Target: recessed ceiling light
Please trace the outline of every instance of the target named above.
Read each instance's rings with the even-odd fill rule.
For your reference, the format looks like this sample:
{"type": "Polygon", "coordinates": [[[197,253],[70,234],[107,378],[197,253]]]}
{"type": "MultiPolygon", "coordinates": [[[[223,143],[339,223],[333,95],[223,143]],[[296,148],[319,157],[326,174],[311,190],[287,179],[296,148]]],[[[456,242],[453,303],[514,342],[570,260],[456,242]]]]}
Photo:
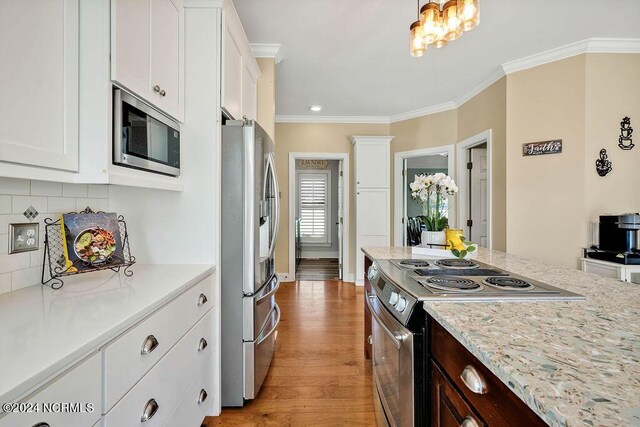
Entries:
{"type": "Polygon", "coordinates": [[[308,108],[312,111],[315,112],[319,112],[324,108],[320,105],[312,105],[308,108]]]}

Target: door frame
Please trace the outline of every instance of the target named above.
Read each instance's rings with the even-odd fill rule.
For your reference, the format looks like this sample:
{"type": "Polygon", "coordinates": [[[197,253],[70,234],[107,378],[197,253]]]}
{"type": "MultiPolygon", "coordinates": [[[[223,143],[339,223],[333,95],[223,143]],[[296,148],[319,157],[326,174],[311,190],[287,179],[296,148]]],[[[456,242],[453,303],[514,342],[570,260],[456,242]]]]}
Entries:
{"type": "MultiPolygon", "coordinates": [[[[448,168],[450,176],[454,176],[455,156],[454,144],[439,146],[394,153],[394,222],[393,226],[394,234],[394,246],[407,246],[403,238],[403,227],[402,218],[404,217],[403,184],[404,182],[402,173],[404,160],[411,158],[448,152],[448,168]]],[[[452,198],[452,204],[450,207],[450,213],[455,213],[455,198],[452,198]]],[[[450,215],[451,220],[457,219],[456,215],[450,215]]]]}
{"type": "Polygon", "coordinates": [[[492,195],[493,191],[492,174],[492,129],[488,129],[456,144],[457,172],[457,177],[456,181],[459,189],[458,196],[458,209],[457,213],[459,228],[464,228],[463,226],[466,222],[467,213],[469,208],[469,195],[468,180],[462,179],[467,177],[467,171],[466,167],[467,161],[466,152],[471,148],[486,143],[487,147],[487,169],[488,189],[487,193],[488,203],[487,234],[487,248],[492,250],[492,210],[493,200],[492,195]]]}
{"type": "Polygon", "coordinates": [[[343,179],[343,199],[342,203],[343,209],[342,257],[343,259],[343,281],[348,282],[353,282],[354,275],[349,273],[350,262],[351,260],[349,236],[350,236],[350,198],[349,153],[321,152],[289,152],[289,178],[288,187],[289,193],[288,200],[289,204],[288,245],[289,250],[288,259],[288,279],[295,282],[295,217],[297,202],[296,160],[335,160],[342,161],[343,179]]]}

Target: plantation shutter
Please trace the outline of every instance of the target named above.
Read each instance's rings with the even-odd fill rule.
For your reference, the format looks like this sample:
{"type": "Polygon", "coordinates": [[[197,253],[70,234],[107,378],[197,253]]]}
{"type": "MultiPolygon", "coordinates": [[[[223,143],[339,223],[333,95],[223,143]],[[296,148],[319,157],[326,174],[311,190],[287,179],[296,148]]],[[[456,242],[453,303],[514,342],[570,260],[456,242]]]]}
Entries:
{"type": "Polygon", "coordinates": [[[303,241],[312,242],[327,242],[328,188],[328,174],[310,173],[299,173],[299,198],[300,230],[301,237],[303,241]]]}

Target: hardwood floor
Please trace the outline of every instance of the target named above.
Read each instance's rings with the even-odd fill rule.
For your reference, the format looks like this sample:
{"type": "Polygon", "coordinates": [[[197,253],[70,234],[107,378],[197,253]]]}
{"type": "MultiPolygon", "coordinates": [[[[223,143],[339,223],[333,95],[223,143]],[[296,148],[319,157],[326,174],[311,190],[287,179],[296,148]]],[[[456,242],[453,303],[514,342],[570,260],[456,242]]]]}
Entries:
{"type": "Polygon", "coordinates": [[[365,361],[362,349],[363,321],[363,288],[339,281],[302,281],[282,284],[277,294],[277,301],[282,311],[275,354],[270,370],[258,398],[248,403],[242,408],[223,409],[221,417],[208,417],[203,424],[208,427],[221,425],[238,426],[375,426],[375,420],[372,393],[372,382],[370,362],[365,361]]]}
{"type": "Polygon", "coordinates": [[[296,280],[301,281],[335,280],[339,279],[339,261],[337,258],[333,259],[314,259],[302,258],[297,267],[296,276],[296,280]]]}

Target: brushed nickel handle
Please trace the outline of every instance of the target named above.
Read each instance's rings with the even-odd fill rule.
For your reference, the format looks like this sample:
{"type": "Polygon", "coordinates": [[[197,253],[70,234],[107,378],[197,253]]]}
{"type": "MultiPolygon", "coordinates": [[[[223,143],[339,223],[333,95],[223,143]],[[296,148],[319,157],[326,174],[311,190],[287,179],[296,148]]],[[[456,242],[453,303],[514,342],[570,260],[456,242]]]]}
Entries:
{"type": "Polygon", "coordinates": [[[480,427],[477,421],[471,416],[467,416],[462,422],[460,425],[460,427],[480,427]]]}
{"type": "Polygon", "coordinates": [[[162,89],[161,89],[159,93],[162,97],[165,97],[166,95],[166,91],[162,89]]]}
{"type": "Polygon", "coordinates": [[[206,340],[207,339],[201,338],[199,342],[198,351],[199,352],[204,350],[208,345],[208,344],[206,340]]]}
{"type": "Polygon", "coordinates": [[[367,339],[367,341],[371,346],[373,343],[373,339],[372,335],[369,335],[367,339]]]}
{"type": "Polygon", "coordinates": [[[150,353],[152,352],[158,347],[159,343],[157,339],[156,339],[154,335],[149,335],[144,341],[141,350],[141,355],[145,355],[150,353]]]}
{"type": "Polygon", "coordinates": [[[40,422],[35,424],[31,427],[50,427],[50,425],[48,423],[44,422],[40,422]]]}
{"type": "Polygon", "coordinates": [[[485,394],[489,391],[481,374],[471,365],[467,365],[462,372],[460,376],[461,380],[466,385],[468,389],[474,393],[479,394],[485,394]]]}
{"type": "Polygon", "coordinates": [[[160,85],[156,85],[153,87],[153,91],[157,93],[160,93],[161,89],[159,86],[160,85]]]}
{"type": "Polygon", "coordinates": [[[203,304],[207,303],[208,300],[205,294],[201,293],[199,296],[198,302],[198,306],[202,306],[203,304]]]}
{"type": "Polygon", "coordinates": [[[155,399],[150,399],[146,404],[143,411],[141,418],[141,422],[145,422],[151,419],[157,412],[159,408],[159,406],[155,399]]]}
{"type": "Polygon", "coordinates": [[[206,399],[208,395],[205,389],[201,389],[200,394],[199,392],[198,404],[202,404],[206,399]]]}

